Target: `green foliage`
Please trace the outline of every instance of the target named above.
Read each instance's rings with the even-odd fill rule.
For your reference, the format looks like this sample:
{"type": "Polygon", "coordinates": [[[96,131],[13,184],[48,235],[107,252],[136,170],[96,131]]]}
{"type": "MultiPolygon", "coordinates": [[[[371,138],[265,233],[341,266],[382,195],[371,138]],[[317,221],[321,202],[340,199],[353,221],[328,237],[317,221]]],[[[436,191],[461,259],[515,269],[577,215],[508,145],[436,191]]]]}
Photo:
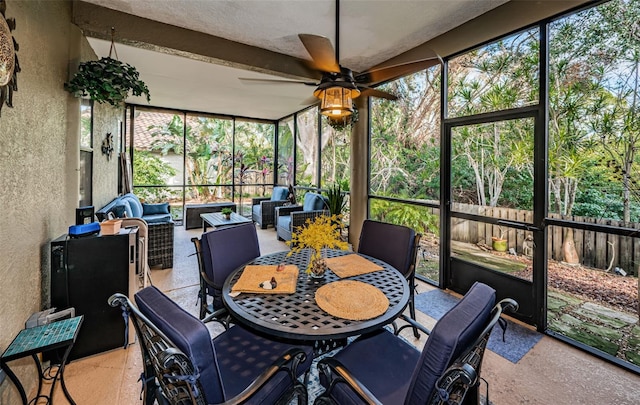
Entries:
{"type": "MultiPolygon", "coordinates": [[[[159,185],[166,184],[169,178],[176,175],[176,170],[166,163],[161,159],[146,151],[136,151],[136,156],[133,162],[133,181],[136,186],[155,185],[159,185]]],[[[162,201],[167,199],[171,193],[169,188],[159,187],[141,187],[135,191],[141,199],[147,201],[162,201]]]]}
{"type": "Polygon", "coordinates": [[[429,208],[406,204],[391,202],[383,200],[379,200],[373,199],[370,206],[371,217],[380,221],[392,223],[409,227],[420,233],[430,232],[436,235],[439,235],[439,216],[429,213],[429,208]]]}
{"type": "Polygon", "coordinates": [[[77,97],[88,96],[92,99],[100,103],[108,103],[114,106],[121,105],[131,92],[136,96],[146,95],[147,101],[150,102],[150,97],[149,90],[144,82],[139,79],[139,73],[133,66],[108,57],[104,57],[97,61],[95,60],[80,63],[78,71],[70,82],[64,84],[64,88],[77,97]]]}
{"type": "Polygon", "coordinates": [[[342,192],[340,183],[337,183],[330,186],[325,193],[327,197],[328,201],[328,206],[329,210],[332,215],[341,215],[346,206],[346,200],[345,196],[342,192]]]}

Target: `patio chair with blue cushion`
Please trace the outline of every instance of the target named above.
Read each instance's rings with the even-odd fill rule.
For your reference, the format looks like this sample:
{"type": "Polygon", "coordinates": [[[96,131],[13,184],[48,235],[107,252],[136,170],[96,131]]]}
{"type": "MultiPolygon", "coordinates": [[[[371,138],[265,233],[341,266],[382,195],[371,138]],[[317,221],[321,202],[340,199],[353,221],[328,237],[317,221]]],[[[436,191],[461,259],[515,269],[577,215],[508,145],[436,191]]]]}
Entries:
{"type": "Polygon", "coordinates": [[[198,260],[200,279],[199,299],[200,303],[200,319],[204,318],[207,314],[224,308],[222,300],[222,287],[227,277],[235,270],[246,263],[260,256],[260,249],[256,229],[253,222],[239,225],[219,228],[202,234],[200,240],[196,237],[191,239],[194,244],[198,260]],[[209,306],[208,297],[212,297],[212,305],[209,306]]]}
{"type": "Polygon", "coordinates": [[[228,404],[288,404],[295,398],[299,404],[307,404],[307,394],[305,386],[297,379],[309,370],[312,358],[312,348],[303,346],[299,347],[271,340],[257,335],[239,325],[234,326],[212,339],[204,323],[190,314],[154,287],[148,287],[135,294],[136,308],[126,296],[118,293],[109,298],[109,304],[114,307],[121,306],[124,315],[131,319],[136,330],[144,364],[143,376],[144,405],[152,405],[156,399],[159,404],[185,405],[228,404]]]}
{"type": "Polygon", "coordinates": [[[328,208],[328,201],[326,196],[311,192],[307,192],[304,197],[303,205],[287,206],[277,207],[275,216],[277,235],[278,240],[291,240],[292,234],[296,228],[304,225],[307,219],[313,219],[322,215],[330,215],[328,208]]]}
{"type": "Polygon", "coordinates": [[[429,334],[422,353],[409,343],[385,329],[360,337],[334,356],[319,361],[320,383],[326,388],[314,404],[474,404],[478,405],[478,390],[481,364],[486,344],[492,329],[505,309],[518,309],[514,300],[506,299],[495,305],[495,290],[485,284],[475,283],[461,300],[438,321],[431,332],[417,323],[422,331],[429,334]]]}
{"type": "MultiPolygon", "coordinates": [[[[409,227],[367,219],[364,221],[360,236],[358,247],[358,253],[364,254],[381,260],[389,264],[402,273],[409,283],[410,289],[409,309],[411,319],[416,320],[414,296],[415,288],[415,271],[417,251],[421,235],[409,227]]],[[[409,324],[407,324],[397,329],[396,334],[406,327],[412,327],[415,338],[419,338],[418,328],[409,324]]]]}
{"type": "Polygon", "coordinates": [[[275,212],[275,208],[286,204],[288,200],[289,191],[287,187],[274,187],[272,192],[271,197],[262,197],[252,198],[252,220],[260,225],[261,229],[265,229],[271,225],[275,226],[274,218],[275,212]]]}

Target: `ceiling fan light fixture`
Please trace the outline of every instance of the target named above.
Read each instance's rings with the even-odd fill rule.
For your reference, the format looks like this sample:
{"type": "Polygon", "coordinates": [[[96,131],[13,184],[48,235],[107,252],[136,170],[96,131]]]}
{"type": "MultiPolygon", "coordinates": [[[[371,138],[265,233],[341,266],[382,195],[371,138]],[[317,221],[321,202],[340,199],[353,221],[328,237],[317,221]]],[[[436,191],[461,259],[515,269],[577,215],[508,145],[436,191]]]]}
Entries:
{"type": "Polygon", "coordinates": [[[360,92],[355,85],[351,86],[339,85],[327,86],[328,87],[321,86],[314,92],[314,96],[318,97],[321,101],[320,112],[324,115],[333,118],[339,118],[348,116],[353,113],[353,99],[359,96],[360,92]]]}

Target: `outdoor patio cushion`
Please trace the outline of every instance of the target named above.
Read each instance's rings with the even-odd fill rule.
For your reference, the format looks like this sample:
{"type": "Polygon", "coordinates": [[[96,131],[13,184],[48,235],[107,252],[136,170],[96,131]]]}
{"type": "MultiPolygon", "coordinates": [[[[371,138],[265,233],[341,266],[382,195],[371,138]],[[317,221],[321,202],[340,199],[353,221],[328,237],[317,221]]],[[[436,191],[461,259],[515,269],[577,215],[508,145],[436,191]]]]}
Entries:
{"type": "Polygon", "coordinates": [[[325,197],[317,193],[307,192],[304,197],[303,207],[303,211],[307,211],[322,210],[327,208],[326,203],[325,197]]]}
{"type": "MultiPolygon", "coordinates": [[[[366,387],[370,389],[383,404],[403,404],[409,388],[414,367],[420,358],[420,352],[414,347],[398,338],[386,329],[382,329],[372,334],[360,337],[353,344],[357,345],[354,350],[349,350],[349,345],[335,357],[348,367],[350,373],[356,376],[366,387]]],[[[336,384],[332,396],[338,404],[358,404],[363,402],[356,393],[344,384],[336,384]]],[[[322,385],[327,386],[327,382],[324,374],[320,372],[320,380],[322,385]]]]}
{"type": "Polygon", "coordinates": [[[260,256],[260,250],[255,225],[251,223],[228,227],[219,228],[205,233],[201,235],[202,253],[202,261],[204,270],[211,285],[205,280],[206,293],[213,297],[213,306],[214,310],[223,308],[221,292],[224,283],[229,274],[242,265],[260,256]]]}
{"type": "MultiPolygon", "coordinates": [[[[195,368],[195,377],[199,380],[207,403],[221,403],[239,394],[252,383],[285,352],[295,346],[264,338],[249,331],[241,326],[237,325],[220,334],[212,341],[208,330],[203,323],[174,302],[152,285],[136,293],[135,300],[139,310],[183,352],[189,357],[195,368]]],[[[256,393],[245,404],[274,404],[292,385],[289,374],[281,371],[277,373],[256,393]]],[[[302,346],[307,358],[297,368],[297,378],[309,369],[313,356],[312,347],[302,346]]]]}
{"type": "MultiPolygon", "coordinates": [[[[474,345],[491,320],[491,312],[495,304],[495,290],[487,285],[476,282],[462,299],[437,322],[429,336],[421,354],[408,343],[386,330],[361,337],[336,354],[332,359],[340,362],[348,372],[365,386],[384,404],[426,404],[435,392],[436,382],[458,357],[474,345]]],[[[333,386],[330,396],[339,404],[362,404],[363,401],[348,385],[339,383],[333,386]]],[[[320,379],[323,385],[328,388],[328,380],[326,374],[320,379]]],[[[320,371],[324,367],[321,360],[320,371]]]]}
{"type": "Polygon", "coordinates": [[[215,351],[208,328],[199,320],[189,314],[155,287],[150,286],[135,294],[135,300],[140,312],[144,315],[155,325],[183,352],[190,358],[200,376],[206,399],[210,403],[218,403],[224,401],[221,382],[217,364],[211,360],[215,359],[215,351]]]}
{"type": "Polygon", "coordinates": [[[370,220],[365,220],[363,224],[358,247],[358,253],[369,255],[385,262],[391,265],[399,271],[406,277],[410,275],[414,249],[415,231],[409,227],[376,221],[370,220]]]}
{"type": "Polygon", "coordinates": [[[476,341],[489,321],[491,312],[495,304],[496,295],[494,289],[485,284],[475,282],[462,299],[436,323],[423,349],[418,366],[414,371],[410,391],[409,403],[425,403],[431,395],[435,387],[435,383],[449,365],[476,341]]]}
{"type": "Polygon", "coordinates": [[[277,226],[280,227],[284,228],[288,230],[291,230],[291,217],[290,215],[286,215],[284,216],[280,216],[277,221],[279,221],[278,222],[277,226]]]}
{"type": "Polygon", "coordinates": [[[279,186],[275,187],[274,187],[272,192],[271,199],[273,201],[286,200],[288,196],[288,188],[279,186]]]}

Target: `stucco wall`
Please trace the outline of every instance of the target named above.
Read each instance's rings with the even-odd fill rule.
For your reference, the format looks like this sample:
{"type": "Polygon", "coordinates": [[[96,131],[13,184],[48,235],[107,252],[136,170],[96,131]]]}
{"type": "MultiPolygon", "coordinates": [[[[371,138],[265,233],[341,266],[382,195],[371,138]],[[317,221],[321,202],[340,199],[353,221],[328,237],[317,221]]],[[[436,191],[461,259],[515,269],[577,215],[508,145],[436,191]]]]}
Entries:
{"type": "MultiPolygon", "coordinates": [[[[63,84],[69,77],[70,66],[76,66],[80,58],[95,57],[77,27],[71,24],[71,1],[21,1],[8,0],[6,15],[16,19],[16,29],[13,34],[20,47],[18,54],[22,71],[18,76],[18,92],[14,93],[14,108],[3,107],[0,119],[0,244],[0,351],[4,351],[16,333],[24,327],[25,320],[34,312],[43,309],[47,304],[42,298],[48,296],[41,286],[48,286],[49,262],[49,241],[64,233],[73,222],[78,201],[78,158],[79,102],[63,89],[63,84]]],[[[99,145],[106,132],[112,132],[117,141],[119,110],[99,105],[96,109],[95,129],[97,150],[94,154],[94,195],[102,202],[115,196],[117,188],[117,148],[110,163],[99,151],[99,145]]],[[[36,371],[30,358],[10,363],[29,391],[36,387],[36,371]]],[[[7,379],[0,387],[0,404],[19,403],[17,392],[7,379]]]]}

